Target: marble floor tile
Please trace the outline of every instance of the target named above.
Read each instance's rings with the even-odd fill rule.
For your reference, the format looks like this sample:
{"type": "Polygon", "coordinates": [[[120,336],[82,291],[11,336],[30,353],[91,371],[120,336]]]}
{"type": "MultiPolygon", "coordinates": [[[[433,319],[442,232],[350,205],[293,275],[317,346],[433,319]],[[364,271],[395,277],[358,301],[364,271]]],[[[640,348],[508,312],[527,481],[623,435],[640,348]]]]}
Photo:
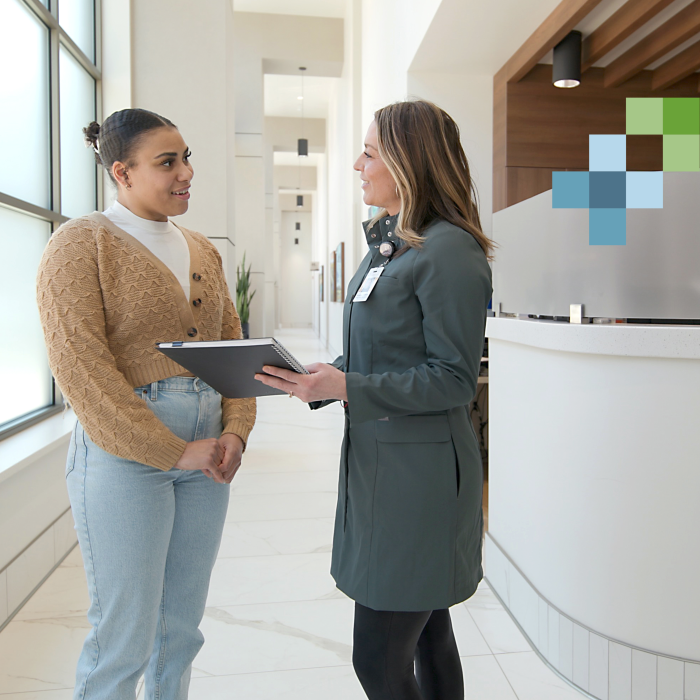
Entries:
{"type": "Polygon", "coordinates": [[[77,567],[84,568],[83,560],[82,555],[78,546],[76,546],[64,560],[61,564],[59,568],[73,567],[77,567]]]}
{"type": "Polygon", "coordinates": [[[89,605],[89,599],[86,578],[81,559],[81,566],[61,566],[53,573],[16,616],[14,620],[28,620],[67,617],[85,616],[89,605]]]}
{"type": "Polygon", "coordinates": [[[317,492],[315,493],[296,493],[292,495],[281,493],[272,494],[232,495],[230,500],[226,518],[227,522],[285,520],[308,518],[334,518],[337,502],[337,494],[329,492],[317,492]]]}
{"type": "Polygon", "coordinates": [[[0,634],[0,688],[2,693],[26,693],[39,691],[72,688],[75,680],[75,668],[80,651],[89,628],[87,620],[84,616],[29,620],[13,620],[0,634]]]}
{"type": "Polygon", "coordinates": [[[201,626],[206,642],[194,664],[198,673],[215,676],[259,672],[346,665],[351,664],[354,605],[348,598],[318,601],[207,608],[201,626]]]}
{"type": "Polygon", "coordinates": [[[221,547],[218,554],[219,558],[289,554],[300,554],[330,552],[333,533],[333,519],[329,518],[241,522],[229,522],[225,524],[221,547]]]}
{"type": "Polygon", "coordinates": [[[235,699],[248,700],[366,700],[366,697],[350,665],[335,667],[234,675],[192,679],[189,696],[189,700],[231,700],[235,699]]]}
{"type": "Polygon", "coordinates": [[[240,474],[249,473],[268,473],[291,472],[320,471],[331,471],[337,474],[339,469],[340,442],[331,449],[310,453],[303,451],[280,453],[279,449],[253,449],[247,450],[243,458],[240,474]]]}
{"type": "Polygon", "coordinates": [[[552,672],[533,651],[521,653],[500,654],[495,657],[516,694],[519,700],[581,700],[583,695],[571,687],[552,672]]]}
{"type": "Polygon", "coordinates": [[[210,607],[263,603],[328,599],[343,596],[335,587],[335,583],[330,574],[330,553],[313,554],[245,557],[219,559],[214,568],[207,603],[210,607]]]}
{"type": "Polygon", "coordinates": [[[482,581],[474,595],[462,604],[469,609],[473,609],[476,608],[486,610],[501,610],[502,608],[501,604],[486,583],[482,581]]]}
{"type": "Polygon", "coordinates": [[[465,691],[465,700],[518,700],[516,695],[501,668],[495,658],[491,654],[483,656],[462,657],[461,661],[463,670],[465,691]]]}
{"type": "Polygon", "coordinates": [[[455,605],[450,610],[452,624],[460,656],[476,656],[491,655],[491,652],[483,636],[466,609],[463,605],[455,605]]]}
{"type": "Polygon", "coordinates": [[[237,474],[231,485],[231,496],[237,496],[286,494],[292,499],[296,493],[330,493],[335,495],[337,491],[338,477],[334,471],[321,471],[298,472],[288,473],[257,473],[249,471],[237,474]]]}
{"type": "Polygon", "coordinates": [[[496,654],[531,651],[530,645],[505,610],[500,607],[489,609],[473,607],[466,608],[486,640],[492,653],[496,654]]]}

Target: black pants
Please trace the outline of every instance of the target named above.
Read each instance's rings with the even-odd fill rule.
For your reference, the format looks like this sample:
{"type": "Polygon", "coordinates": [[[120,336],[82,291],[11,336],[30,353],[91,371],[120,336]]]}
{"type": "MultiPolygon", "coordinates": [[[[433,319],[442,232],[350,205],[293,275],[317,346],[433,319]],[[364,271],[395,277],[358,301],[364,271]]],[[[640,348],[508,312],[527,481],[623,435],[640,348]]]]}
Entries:
{"type": "Polygon", "coordinates": [[[355,603],[353,666],[369,700],[464,700],[464,686],[461,664],[448,609],[423,612],[404,612],[376,611],[355,603]]]}

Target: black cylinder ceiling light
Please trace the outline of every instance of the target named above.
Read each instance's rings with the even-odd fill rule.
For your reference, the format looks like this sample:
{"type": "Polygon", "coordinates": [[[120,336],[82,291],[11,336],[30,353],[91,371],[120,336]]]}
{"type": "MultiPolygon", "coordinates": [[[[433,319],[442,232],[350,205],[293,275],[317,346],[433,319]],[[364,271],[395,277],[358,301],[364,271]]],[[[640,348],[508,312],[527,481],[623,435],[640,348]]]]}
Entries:
{"type": "Polygon", "coordinates": [[[571,88],[576,87],[580,84],[581,78],[581,51],[582,35],[580,31],[574,30],[569,33],[561,42],[554,47],[553,52],[553,83],[555,87],[564,88],[571,88]]]}
{"type": "Polygon", "coordinates": [[[297,207],[303,207],[304,205],[304,201],[303,195],[297,195],[296,199],[297,207]]]}
{"type": "Polygon", "coordinates": [[[300,94],[302,114],[301,120],[302,138],[298,138],[298,157],[308,157],[308,139],[303,138],[304,134],[304,72],[307,67],[299,67],[301,74],[301,96],[300,94]]]}

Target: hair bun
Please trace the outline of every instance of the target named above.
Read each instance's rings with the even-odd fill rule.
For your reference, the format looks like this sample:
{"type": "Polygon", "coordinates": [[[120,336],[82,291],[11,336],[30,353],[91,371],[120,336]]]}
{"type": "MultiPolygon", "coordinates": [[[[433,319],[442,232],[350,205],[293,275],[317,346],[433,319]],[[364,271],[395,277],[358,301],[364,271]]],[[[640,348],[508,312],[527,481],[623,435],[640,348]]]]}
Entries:
{"type": "Polygon", "coordinates": [[[85,142],[87,147],[93,147],[97,152],[98,148],[98,141],[100,129],[100,125],[95,121],[92,121],[87,127],[83,128],[83,132],[85,136],[85,142]]]}
{"type": "Polygon", "coordinates": [[[88,126],[83,128],[86,147],[90,147],[94,150],[96,162],[101,165],[101,160],[99,152],[99,144],[100,124],[93,120],[88,126]]]}

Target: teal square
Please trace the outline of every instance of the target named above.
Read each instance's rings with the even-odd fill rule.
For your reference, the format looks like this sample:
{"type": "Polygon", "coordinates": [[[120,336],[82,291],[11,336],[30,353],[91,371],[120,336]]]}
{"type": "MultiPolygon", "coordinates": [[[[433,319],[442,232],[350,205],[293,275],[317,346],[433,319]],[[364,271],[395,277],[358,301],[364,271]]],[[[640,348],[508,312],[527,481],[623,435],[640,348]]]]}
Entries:
{"type": "Polygon", "coordinates": [[[606,208],[602,209],[589,209],[589,245],[626,245],[626,208],[619,209],[606,208]]]}
{"type": "Polygon", "coordinates": [[[591,172],[589,180],[589,207],[596,209],[609,208],[614,209],[625,208],[626,204],[626,172],[591,172]]]}
{"type": "Polygon", "coordinates": [[[554,171],[552,174],[552,208],[588,208],[589,204],[589,172],[568,171],[562,172],[554,171]]]}

